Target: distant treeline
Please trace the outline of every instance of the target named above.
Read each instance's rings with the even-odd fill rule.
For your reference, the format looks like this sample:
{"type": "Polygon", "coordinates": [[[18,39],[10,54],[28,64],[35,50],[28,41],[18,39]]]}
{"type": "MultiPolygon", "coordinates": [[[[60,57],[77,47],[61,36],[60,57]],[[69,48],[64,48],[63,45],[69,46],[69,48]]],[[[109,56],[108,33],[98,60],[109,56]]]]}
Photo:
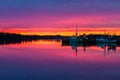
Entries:
{"type": "Polygon", "coordinates": [[[62,37],[58,35],[54,36],[48,36],[50,35],[46,36],[32,35],[26,35],[16,34],[6,33],[2,33],[1,31],[0,36],[0,44],[4,44],[3,45],[7,44],[11,44],[24,42],[33,41],[41,39],[61,39],[62,37]]]}
{"type": "MultiPolygon", "coordinates": [[[[98,38],[102,37],[107,38],[111,36],[112,37],[117,38],[115,39],[120,40],[120,36],[114,35],[110,35],[98,34],[90,34],[85,36],[90,40],[96,40],[96,38],[98,38]]],[[[62,38],[70,38],[72,36],[62,36],[62,38]]],[[[81,38],[85,35],[83,34],[84,35],[79,35],[78,38],[81,38]]]]}
{"type": "MultiPolygon", "coordinates": [[[[11,44],[18,43],[25,42],[38,40],[43,39],[63,39],[71,37],[72,36],[68,36],[54,35],[47,35],[43,36],[35,35],[25,35],[17,34],[5,33],[1,32],[0,35],[0,44],[4,44],[2,45],[6,44],[10,44],[13,43],[11,44]]],[[[96,39],[96,38],[103,37],[107,37],[111,35],[107,35],[95,34],[89,34],[91,35],[87,35],[85,36],[89,39],[87,40],[90,40],[94,42],[96,39]]],[[[120,36],[116,36],[114,37],[117,41],[117,43],[120,43],[120,36]]],[[[83,35],[79,35],[81,36],[77,36],[79,37],[83,37],[83,35]]]]}

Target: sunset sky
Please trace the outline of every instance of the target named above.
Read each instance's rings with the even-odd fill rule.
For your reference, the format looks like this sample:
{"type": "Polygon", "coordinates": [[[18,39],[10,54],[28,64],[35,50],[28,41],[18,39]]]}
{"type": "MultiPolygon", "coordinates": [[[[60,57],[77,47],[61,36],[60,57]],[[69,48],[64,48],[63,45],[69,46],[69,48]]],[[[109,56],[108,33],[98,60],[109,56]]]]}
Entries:
{"type": "Polygon", "coordinates": [[[88,33],[98,33],[98,31],[103,34],[105,29],[108,33],[112,33],[120,34],[119,32],[120,30],[120,0],[0,0],[0,31],[3,32],[19,33],[24,34],[36,34],[45,35],[49,34],[54,35],[58,34],[65,35],[71,35],[73,34],[75,30],[75,26],[78,26],[79,30],[79,34],[88,33]]]}

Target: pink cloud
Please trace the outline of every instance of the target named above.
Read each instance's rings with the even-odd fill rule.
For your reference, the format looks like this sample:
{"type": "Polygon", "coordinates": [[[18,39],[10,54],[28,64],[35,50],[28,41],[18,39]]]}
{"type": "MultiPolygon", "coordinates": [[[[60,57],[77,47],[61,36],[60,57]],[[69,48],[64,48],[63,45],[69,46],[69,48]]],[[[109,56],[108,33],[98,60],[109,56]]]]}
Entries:
{"type": "Polygon", "coordinates": [[[77,25],[84,28],[88,28],[93,26],[94,27],[107,27],[106,24],[109,24],[108,28],[109,27],[116,27],[118,28],[120,24],[119,21],[120,21],[120,17],[119,14],[84,14],[86,15],[82,14],[72,14],[74,15],[68,14],[69,15],[65,14],[60,14],[60,13],[55,15],[53,14],[35,14],[29,15],[25,17],[14,18],[10,18],[0,19],[0,26],[1,26],[0,28],[9,28],[7,29],[12,28],[45,28],[43,27],[48,28],[54,28],[73,27],[77,25]],[[117,27],[116,25],[117,23],[117,27]]]}

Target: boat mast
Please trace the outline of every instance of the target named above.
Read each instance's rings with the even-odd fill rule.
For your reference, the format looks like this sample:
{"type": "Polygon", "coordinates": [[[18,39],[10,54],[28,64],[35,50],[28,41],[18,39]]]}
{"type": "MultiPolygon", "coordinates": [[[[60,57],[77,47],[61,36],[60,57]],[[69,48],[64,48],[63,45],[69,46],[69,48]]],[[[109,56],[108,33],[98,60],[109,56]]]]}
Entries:
{"type": "Polygon", "coordinates": [[[77,38],[78,34],[77,31],[78,33],[77,29],[77,25],[76,27],[76,36],[77,38]]]}

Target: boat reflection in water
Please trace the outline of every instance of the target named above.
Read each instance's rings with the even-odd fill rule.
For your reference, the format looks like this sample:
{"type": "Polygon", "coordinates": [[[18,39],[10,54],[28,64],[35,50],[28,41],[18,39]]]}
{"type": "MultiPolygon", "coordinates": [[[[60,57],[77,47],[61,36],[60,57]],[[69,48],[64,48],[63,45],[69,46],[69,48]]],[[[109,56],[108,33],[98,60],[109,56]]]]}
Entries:
{"type": "Polygon", "coordinates": [[[40,39],[42,40],[27,42],[21,42],[19,45],[18,43],[14,44],[4,44],[4,46],[1,45],[0,50],[0,65],[1,63],[0,70],[0,80],[119,80],[120,78],[120,48],[117,48],[117,52],[115,48],[120,46],[113,44],[112,44],[92,43],[87,43],[89,42],[84,43],[80,42],[80,43],[73,42],[75,43],[65,42],[60,39],[48,39],[50,40],[40,39]],[[74,51],[74,49],[76,51],[76,55],[74,51]],[[114,57],[114,55],[115,51],[116,53],[114,57]],[[104,53],[104,55],[102,54],[100,53],[104,53]],[[115,78],[117,77],[118,79],[115,78]],[[72,50],[71,48],[72,46],[72,50]],[[83,50],[82,48],[83,46],[83,50]],[[111,53],[112,51],[112,55],[111,53]]]}
{"type": "Polygon", "coordinates": [[[116,52],[116,47],[118,42],[116,42],[120,40],[117,40],[117,36],[115,35],[105,35],[107,34],[101,35],[87,35],[84,33],[83,35],[79,36],[78,37],[77,28],[76,26],[76,31],[75,35],[68,37],[62,38],[62,46],[71,46],[73,50],[74,49],[76,51],[76,55],[77,55],[78,49],[76,48],[81,47],[83,47],[84,51],[86,51],[86,48],[92,46],[96,46],[101,48],[104,49],[104,53],[106,56],[107,52],[105,51],[108,51],[108,55],[110,51],[112,51],[116,52]]]}
{"type": "Polygon", "coordinates": [[[72,38],[67,39],[69,40],[65,39],[67,40],[63,39],[62,42],[62,46],[71,46],[74,51],[75,49],[76,55],[77,57],[78,47],[83,47],[83,51],[86,51],[86,48],[89,47],[94,46],[99,47],[104,50],[104,55],[110,54],[110,52],[114,52],[115,54],[116,50],[117,44],[115,39],[110,40],[102,38],[96,39],[97,40],[93,42],[95,43],[92,42],[92,44],[89,40],[88,42],[88,38],[84,37],[80,39],[82,40],[79,40],[79,38],[72,37],[72,38]]]}

